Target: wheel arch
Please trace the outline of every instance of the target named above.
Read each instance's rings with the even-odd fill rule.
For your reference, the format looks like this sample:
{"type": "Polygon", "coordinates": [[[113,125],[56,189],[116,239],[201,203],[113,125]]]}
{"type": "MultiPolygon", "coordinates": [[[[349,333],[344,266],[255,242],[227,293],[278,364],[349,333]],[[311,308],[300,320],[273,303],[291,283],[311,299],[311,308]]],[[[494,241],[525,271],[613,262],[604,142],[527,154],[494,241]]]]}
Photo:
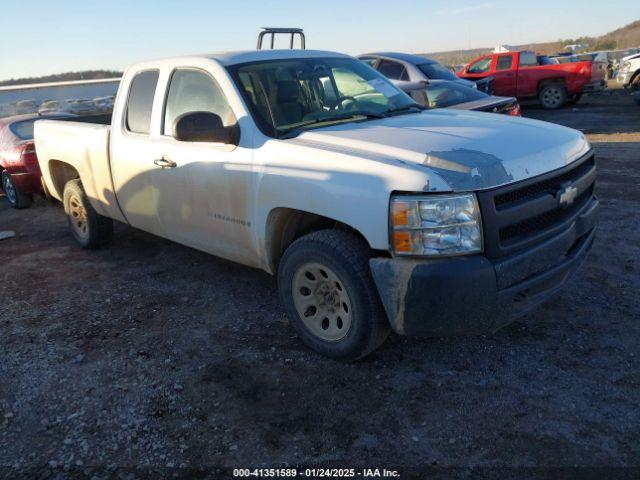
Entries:
{"type": "Polygon", "coordinates": [[[80,179],[80,174],[76,168],[66,162],[58,160],[50,160],[48,164],[49,171],[53,192],[52,192],[57,198],[62,199],[64,192],[64,187],[69,180],[80,179]]]}
{"type": "Polygon", "coordinates": [[[549,78],[541,80],[538,82],[537,89],[538,94],[539,94],[544,86],[551,84],[559,84],[565,87],[566,89],[567,84],[566,79],[563,77],[556,77],[554,78],[549,78]]]}
{"type": "Polygon", "coordinates": [[[277,271],[279,263],[285,250],[296,240],[302,236],[315,231],[326,229],[336,229],[350,232],[364,242],[371,249],[370,241],[357,229],[341,221],[325,216],[302,210],[283,207],[276,207],[271,210],[267,217],[265,228],[265,237],[264,241],[267,267],[273,274],[277,271]]]}

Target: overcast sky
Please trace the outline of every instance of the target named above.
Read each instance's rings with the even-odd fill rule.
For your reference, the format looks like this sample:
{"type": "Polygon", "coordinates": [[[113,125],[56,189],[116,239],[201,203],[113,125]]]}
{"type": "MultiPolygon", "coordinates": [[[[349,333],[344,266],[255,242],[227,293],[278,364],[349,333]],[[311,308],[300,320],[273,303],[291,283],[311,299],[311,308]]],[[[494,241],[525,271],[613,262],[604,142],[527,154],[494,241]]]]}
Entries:
{"type": "Polygon", "coordinates": [[[2,30],[0,44],[0,79],[14,78],[89,69],[123,69],[134,62],[174,55],[255,48],[256,35],[261,26],[294,26],[305,28],[308,48],[334,50],[355,54],[378,50],[391,50],[417,53],[544,41],[588,35],[600,35],[640,18],[640,0],[476,0],[405,0],[401,1],[353,0],[290,1],[278,0],[189,0],[171,1],[149,0],[23,0],[2,3],[2,30]]]}

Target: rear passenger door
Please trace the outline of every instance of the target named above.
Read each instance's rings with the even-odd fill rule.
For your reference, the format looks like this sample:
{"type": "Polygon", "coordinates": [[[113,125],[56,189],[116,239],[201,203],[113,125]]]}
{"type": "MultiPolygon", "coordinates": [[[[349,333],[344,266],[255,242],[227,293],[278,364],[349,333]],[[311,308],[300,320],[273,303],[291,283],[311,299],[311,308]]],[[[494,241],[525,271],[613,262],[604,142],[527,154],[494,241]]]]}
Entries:
{"type": "Polygon", "coordinates": [[[545,67],[540,68],[538,62],[536,54],[533,52],[521,52],[517,55],[518,61],[518,75],[516,95],[520,98],[532,97],[537,96],[538,80],[545,77],[545,71],[551,67],[543,68],[545,67]]]}
{"type": "Polygon", "coordinates": [[[494,92],[496,95],[509,96],[516,96],[517,88],[517,66],[514,60],[514,55],[510,53],[498,55],[495,58],[495,66],[493,67],[494,87],[494,92]]]}
{"type": "Polygon", "coordinates": [[[125,109],[121,115],[122,121],[120,125],[113,125],[110,142],[111,146],[110,157],[113,182],[118,202],[128,222],[136,228],[159,235],[163,234],[158,215],[161,198],[157,183],[158,167],[154,164],[155,156],[150,137],[152,113],[159,77],[159,70],[153,69],[135,73],[130,83],[125,109]]]}

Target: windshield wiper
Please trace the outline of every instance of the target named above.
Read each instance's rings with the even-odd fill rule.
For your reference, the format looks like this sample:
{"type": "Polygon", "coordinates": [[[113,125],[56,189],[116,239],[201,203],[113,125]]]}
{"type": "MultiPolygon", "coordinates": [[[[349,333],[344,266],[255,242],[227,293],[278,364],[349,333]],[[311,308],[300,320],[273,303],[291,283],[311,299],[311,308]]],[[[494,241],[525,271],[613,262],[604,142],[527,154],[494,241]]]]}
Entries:
{"type": "Polygon", "coordinates": [[[390,109],[383,112],[383,116],[387,117],[398,114],[409,113],[417,113],[414,111],[423,111],[427,108],[416,104],[408,106],[390,109]]]}
{"type": "Polygon", "coordinates": [[[284,131],[277,136],[281,139],[293,138],[302,132],[304,127],[312,125],[316,126],[323,123],[329,123],[343,120],[347,120],[362,117],[368,119],[381,119],[386,117],[386,113],[379,113],[360,111],[355,111],[328,117],[324,117],[311,120],[289,130],[284,131]]]}

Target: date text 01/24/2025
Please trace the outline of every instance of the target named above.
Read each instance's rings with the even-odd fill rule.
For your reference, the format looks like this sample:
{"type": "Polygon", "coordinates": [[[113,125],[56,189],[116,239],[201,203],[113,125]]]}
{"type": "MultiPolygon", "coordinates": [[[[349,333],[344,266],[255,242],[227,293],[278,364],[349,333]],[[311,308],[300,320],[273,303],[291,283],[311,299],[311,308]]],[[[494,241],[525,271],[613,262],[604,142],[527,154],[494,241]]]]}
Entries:
{"type": "Polygon", "coordinates": [[[248,477],[279,478],[400,478],[400,473],[395,470],[391,470],[375,468],[356,469],[350,468],[308,468],[303,470],[299,470],[294,468],[281,468],[279,469],[233,469],[233,476],[237,478],[248,477]]]}

